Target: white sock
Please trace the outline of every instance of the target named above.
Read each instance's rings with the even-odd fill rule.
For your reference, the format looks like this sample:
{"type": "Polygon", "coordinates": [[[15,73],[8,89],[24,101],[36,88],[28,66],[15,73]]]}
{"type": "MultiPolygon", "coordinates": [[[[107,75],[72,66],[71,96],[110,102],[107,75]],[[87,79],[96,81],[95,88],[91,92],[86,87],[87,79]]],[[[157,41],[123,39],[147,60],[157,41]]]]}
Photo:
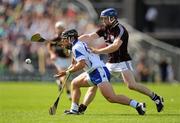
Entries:
{"type": "Polygon", "coordinates": [[[71,111],[78,111],[79,107],[76,103],[72,102],[71,107],[71,111]]]}
{"type": "Polygon", "coordinates": [[[138,103],[138,102],[134,100],[131,100],[130,102],[130,106],[134,108],[136,108],[138,103]]]}

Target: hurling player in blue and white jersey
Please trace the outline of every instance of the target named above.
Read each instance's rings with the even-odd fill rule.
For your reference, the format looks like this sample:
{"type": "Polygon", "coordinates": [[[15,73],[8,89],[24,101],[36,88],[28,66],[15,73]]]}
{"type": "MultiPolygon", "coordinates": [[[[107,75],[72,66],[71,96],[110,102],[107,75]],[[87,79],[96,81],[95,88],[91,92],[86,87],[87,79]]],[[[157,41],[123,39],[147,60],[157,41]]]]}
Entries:
{"type": "Polygon", "coordinates": [[[97,86],[99,89],[101,93],[109,102],[113,103],[117,103],[125,105],[129,105],[135,108],[141,115],[145,115],[145,105],[129,98],[123,95],[116,95],[110,83],[109,84],[110,78],[110,73],[109,71],[103,62],[102,62],[97,54],[92,53],[90,49],[88,49],[85,43],[78,40],[78,34],[76,30],[72,29],[73,30],[69,30],[62,33],[62,45],[65,47],[71,47],[72,45],[72,51],[74,59],[71,65],[68,69],[68,70],[60,72],[57,76],[63,76],[70,73],[83,69],[86,71],[72,80],[71,85],[72,98],[72,102],[70,110],[66,110],[65,113],[68,114],[79,114],[79,102],[81,93],[80,88],[83,87],[97,86]]]}

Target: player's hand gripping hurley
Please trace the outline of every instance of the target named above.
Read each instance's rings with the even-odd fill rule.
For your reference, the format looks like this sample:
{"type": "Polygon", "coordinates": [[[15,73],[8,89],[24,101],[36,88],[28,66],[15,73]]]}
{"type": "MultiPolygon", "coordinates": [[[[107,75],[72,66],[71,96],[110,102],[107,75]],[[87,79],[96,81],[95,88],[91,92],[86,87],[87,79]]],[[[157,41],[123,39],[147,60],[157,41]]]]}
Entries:
{"type": "Polygon", "coordinates": [[[56,110],[58,106],[59,100],[64,88],[67,81],[70,75],[70,74],[71,73],[67,74],[65,79],[64,82],[64,83],[60,92],[59,93],[58,97],[52,106],[50,107],[49,112],[50,115],[55,115],[56,114],[56,110]]]}

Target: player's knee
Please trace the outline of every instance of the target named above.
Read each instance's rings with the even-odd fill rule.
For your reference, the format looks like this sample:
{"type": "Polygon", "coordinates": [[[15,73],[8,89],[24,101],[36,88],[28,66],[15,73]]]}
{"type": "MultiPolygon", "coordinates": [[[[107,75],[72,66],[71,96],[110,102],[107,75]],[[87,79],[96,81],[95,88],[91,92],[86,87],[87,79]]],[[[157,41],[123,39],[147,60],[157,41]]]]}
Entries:
{"type": "Polygon", "coordinates": [[[88,90],[90,94],[92,94],[96,93],[97,89],[97,87],[95,87],[91,88],[90,90],[88,90]]]}
{"type": "Polygon", "coordinates": [[[76,81],[72,81],[71,84],[72,88],[76,88],[79,87],[78,83],[76,81]]]}
{"type": "Polygon", "coordinates": [[[110,96],[107,96],[105,97],[107,101],[111,103],[115,103],[116,102],[115,98],[110,96]]]}
{"type": "Polygon", "coordinates": [[[135,84],[129,84],[127,85],[130,90],[135,90],[135,84]]]}

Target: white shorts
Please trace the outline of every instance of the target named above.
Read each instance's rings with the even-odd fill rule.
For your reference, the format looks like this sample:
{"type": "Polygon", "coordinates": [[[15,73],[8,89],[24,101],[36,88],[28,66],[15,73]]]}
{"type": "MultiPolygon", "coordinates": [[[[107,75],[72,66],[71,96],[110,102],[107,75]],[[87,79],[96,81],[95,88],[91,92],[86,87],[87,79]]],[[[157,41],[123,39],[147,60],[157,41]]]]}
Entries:
{"type": "Polygon", "coordinates": [[[69,58],[60,58],[58,57],[54,62],[55,65],[58,70],[62,70],[67,69],[71,64],[71,60],[72,62],[71,57],[69,58]]]}
{"type": "Polygon", "coordinates": [[[97,85],[103,82],[109,82],[110,80],[110,73],[107,67],[99,67],[95,69],[94,69],[90,72],[91,71],[87,72],[86,73],[88,80],[89,85],[92,86],[97,85]]]}
{"type": "Polygon", "coordinates": [[[129,70],[133,71],[133,69],[131,61],[123,61],[125,62],[115,63],[106,63],[106,67],[108,68],[110,72],[120,72],[124,71],[129,70]]]}

